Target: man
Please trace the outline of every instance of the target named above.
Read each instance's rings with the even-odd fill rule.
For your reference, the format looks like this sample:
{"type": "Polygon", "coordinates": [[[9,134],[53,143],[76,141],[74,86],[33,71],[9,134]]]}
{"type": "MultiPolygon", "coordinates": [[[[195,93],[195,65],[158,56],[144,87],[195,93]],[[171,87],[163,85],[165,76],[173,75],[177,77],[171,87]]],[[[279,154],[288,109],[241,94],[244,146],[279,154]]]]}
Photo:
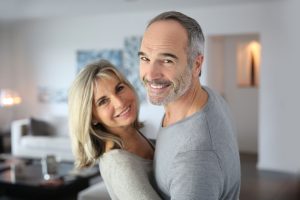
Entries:
{"type": "Polygon", "coordinates": [[[154,164],[155,178],[159,192],[164,199],[185,200],[203,199],[208,200],[235,200],[239,198],[240,182],[240,167],[239,154],[235,134],[227,105],[223,99],[209,88],[201,86],[199,78],[203,61],[204,37],[200,26],[195,20],[181,13],[172,11],[160,14],[150,21],[144,34],[139,53],[140,61],[140,76],[147,90],[149,100],[152,104],[165,106],[165,113],[157,138],[154,164]]]}

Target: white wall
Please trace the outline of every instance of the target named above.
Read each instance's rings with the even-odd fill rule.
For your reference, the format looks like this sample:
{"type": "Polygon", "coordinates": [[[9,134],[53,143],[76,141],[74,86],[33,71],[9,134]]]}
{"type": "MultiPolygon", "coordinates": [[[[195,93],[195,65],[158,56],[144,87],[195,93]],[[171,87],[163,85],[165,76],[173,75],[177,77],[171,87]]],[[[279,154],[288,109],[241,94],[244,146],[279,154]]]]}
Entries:
{"type": "MultiPolygon", "coordinates": [[[[5,24],[1,23],[3,24],[0,24],[0,89],[5,89],[3,88],[10,89],[14,89],[14,83],[11,77],[12,77],[13,71],[11,61],[11,41],[9,25],[5,24]]],[[[11,108],[0,108],[0,132],[3,131],[8,131],[9,129],[10,121],[12,120],[13,114],[13,109],[11,108]]]]}
{"type": "MultiPolygon", "coordinates": [[[[300,71],[297,52],[299,45],[299,27],[297,21],[300,17],[297,10],[300,6],[298,0],[288,0],[272,3],[242,4],[226,6],[183,9],[177,9],[197,19],[202,26],[206,35],[234,34],[247,33],[258,33],[261,37],[262,48],[261,87],[259,97],[259,168],[272,169],[293,172],[298,172],[300,168],[300,159],[290,156],[300,151],[300,136],[298,127],[300,94],[297,86],[300,85],[298,75],[300,71]]],[[[45,84],[55,87],[68,87],[75,74],[75,50],[80,49],[120,48],[124,37],[132,35],[142,34],[147,21],[160,11],[151,11],[141,13],[103,15],[77,18],[44,20],[23,22],[14,25],[12,34],[13,50],[13,65],[20,75],[12,77],[23,96],[24,102],[17,113],[17,117],[25,117],[30,115],[51,114],[66,114],[66,105],[60,105],[42,106],[36,100],[36,89],[39,84],[45,84]]],[[[153,112],[149,115],[145,112],[146,117],[155,121],[158,117],[153,112]]],[[[161,111],[157,111],[158,115],[161,115],[161,111]]]]}
{"type": "Polygon", "coordinates": [[[299,117],[300,109],[299,103],[300,99],[299,87],[300,83],[299,76],[300,72],[299,63],[299,47],[300,43],[299,39],[300,31],[299,22],[300,14],[298,10],[300,6],[300,2],[296,0],[290,0],[274,8],[272,12],[268,12],[269,19],[267,19],[266,26],[262,33],[262,51],[263,55],[262,66],[260,98],[260,117],[259,166],[261,168],[295,172],[299,173],[300,167],[300,160],[298,156],[294,157],[300,150],[299,140],[300,141],[299,117]]]}

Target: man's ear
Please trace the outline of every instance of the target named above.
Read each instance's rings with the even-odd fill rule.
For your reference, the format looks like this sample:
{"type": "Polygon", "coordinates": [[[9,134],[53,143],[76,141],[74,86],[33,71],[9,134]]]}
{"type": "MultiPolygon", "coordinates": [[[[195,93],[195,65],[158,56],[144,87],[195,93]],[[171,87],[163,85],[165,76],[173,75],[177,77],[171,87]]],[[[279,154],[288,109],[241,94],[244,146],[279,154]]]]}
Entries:
{"type": "Polygon", "coordinates": [[[193,69],[193,75],[198,77],[199,76],[200,78],[202,67],[202,66],[204,58],[202,54],[198,54],[195,59],[193,69]]]}

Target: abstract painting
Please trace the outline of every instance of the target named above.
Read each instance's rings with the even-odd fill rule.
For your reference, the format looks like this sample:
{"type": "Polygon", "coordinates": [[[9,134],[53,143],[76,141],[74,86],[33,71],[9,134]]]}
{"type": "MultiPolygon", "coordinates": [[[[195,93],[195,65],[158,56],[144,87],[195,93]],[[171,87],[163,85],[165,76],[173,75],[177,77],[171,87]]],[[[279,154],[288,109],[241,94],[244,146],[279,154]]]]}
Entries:
{"type": "Polygon", "coordinates": [[[146,100],[146,96],[145,89],[142,84],[139,77],[139,58],[138,53],[140,46],[141,41],[141,37],[139,36],[133,36],[129,37],[124,38],[124,60],[123,58],[124,63],[123,65],[125,69],[125,74],[127,78],[132,84],[135,88],[139,98],[140,102],[144,102],[146,100]]]}
{"type": "Polygon", "coordinates": [[[66,103],[67,101],[67,89],[56,89],[48,87],[38,87],[38,101],[42,103],[66,103]]]}
{"type": "MultiPolygon", "coordinates": [[[[115,66],[116,66],[121,73],[129,80],[134,87],[138,95],[139,100],[142,104],[146,99],[146,95],[145,88],[143,87],[139,77],[139,60],[138,53],[141,41],[142,36],[131,36],[129,37],[125,37],[123,47],[123,49],[113,49],[91,50],[78,50],[76,53],[77,69],[77,73],[88,64],[101,59],[105,59],[111,62],[115,66]]],[[[38,87],[38,98],[39,102],[46,103],[67,103],[67,89],[57,89],[46,86],[38,87]]]]}
{"type": "Polygon", "coordinates": [[[109,61],[114,65],[120,70],[123,72],[122,69],[122,50],[117,50],[111,49],[113,50],[104,49],[106,50],[81,50],[77,51],[77,72],[78,72],[85,66],[90,63],[101,59],[105,59],[109,61]]]}

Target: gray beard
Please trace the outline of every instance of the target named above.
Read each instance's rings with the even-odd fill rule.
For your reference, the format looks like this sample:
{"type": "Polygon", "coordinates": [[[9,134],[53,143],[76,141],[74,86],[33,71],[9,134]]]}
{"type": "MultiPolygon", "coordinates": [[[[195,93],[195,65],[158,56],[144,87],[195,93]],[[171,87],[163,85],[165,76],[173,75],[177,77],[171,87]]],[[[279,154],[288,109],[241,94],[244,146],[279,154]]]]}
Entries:
{"type": "Polygon", "coordinates": [[[174,101],[183,95],[191,88],[192,80],[192,71],[188,66],[187,68],[183,74],[180,77],[179,81],[177,81],[177,84],[174,84],[173,88],[168,95],[164,98],[160,100],[151,99],[151,98],[148,93],[148,99],[152,105],[166,105],[174,101]]]}

